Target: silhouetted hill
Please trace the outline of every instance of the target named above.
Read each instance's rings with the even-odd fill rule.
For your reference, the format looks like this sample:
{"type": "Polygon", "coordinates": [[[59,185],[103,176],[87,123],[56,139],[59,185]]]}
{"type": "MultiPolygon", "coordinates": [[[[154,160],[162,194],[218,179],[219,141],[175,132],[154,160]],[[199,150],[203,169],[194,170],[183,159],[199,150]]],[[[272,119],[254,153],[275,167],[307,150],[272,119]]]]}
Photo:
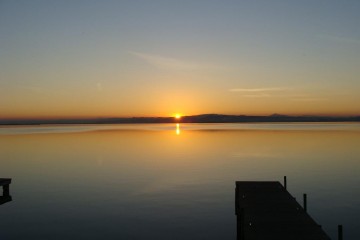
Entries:
{"type": "Polygon", "coordinates": [[[203,115],[191,116],[182,117],[181,122],[194,123],[220,123],[243,122],[344,122],[351,122],[360,121],[360,116],[352,117],[337,117],[315,116],[291,116],[275,114],[268,116],[257,116],[235,115],[230,115],[208,114],[203,115]]]}
{"type": "Polygon", "coordinates": [[[149,123],[174,123],[178,122],[185,123],[247,123],[255,122],[253,123],[270,122],[360,122],[360,116],[346,117],[317,116],[292,116],[276,114],[265,116],[230,115],[214,114],[201,114],[203,115],[183,116],[179,121],[172,117],[142,117],[120,118],[106,118],[84,119],[53,119],[49,120],[39,119],[9,120],[0,120],[0,125],[29,125],[52,124],[126,124],[149,123]]]}

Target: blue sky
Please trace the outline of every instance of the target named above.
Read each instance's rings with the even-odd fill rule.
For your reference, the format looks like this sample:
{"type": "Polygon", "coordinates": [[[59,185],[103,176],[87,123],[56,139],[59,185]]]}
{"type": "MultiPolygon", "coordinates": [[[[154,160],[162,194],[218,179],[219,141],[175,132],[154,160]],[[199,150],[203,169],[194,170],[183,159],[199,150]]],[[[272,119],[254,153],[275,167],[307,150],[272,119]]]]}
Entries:
{"type": "Polygon", "coordinates": [[[212,112],[234,114],[270,114],[274,112],[288,114],[309,114],[352,115],[359,114],[360,106],[359,90],[360,36],[360,1],[354,1],[198,1],[35,1],[1,1],[0,9],[0,118],[24,117],[114,116],[170,115],[177,112],[184,114],[196,114],[212,112]]]}

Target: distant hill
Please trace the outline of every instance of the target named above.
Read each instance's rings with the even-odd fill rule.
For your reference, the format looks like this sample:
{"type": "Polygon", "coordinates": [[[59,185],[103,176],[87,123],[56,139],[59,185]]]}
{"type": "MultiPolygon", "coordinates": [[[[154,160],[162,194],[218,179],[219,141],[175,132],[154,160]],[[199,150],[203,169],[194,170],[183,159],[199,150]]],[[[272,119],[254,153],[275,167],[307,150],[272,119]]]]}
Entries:
{"type": "Polygon", "coordinates": [[[318,116],[292,116],[275,114],[268,116],[258,116],[236,115],[231,115],[209,114],[205,114],[203,115],[189,116],[181,118],[181,122],[198,123],[220,123],[243,122],[344,122],[353,122],[360,121],[360,116],[352,117],[340,117],[318,116]]]}
{"type": "Polygon", "coordinates": [[[179,122],[184,123],[250,123],[273,122],[360,122],[360,116],[344,117],[318,116],[292,116],[276,114],[265,116],[230,115],[216,114],[201,114],[203,115],[184,116],[179,120],[172,117],[142,117],[120,118],[104,118],[82,119],[53,119],[49,120],[39,119],[9,120],[0,120],[0,125],[28,125],[51,124],[127,124],[150,123],[175,123],[179,122]]]}

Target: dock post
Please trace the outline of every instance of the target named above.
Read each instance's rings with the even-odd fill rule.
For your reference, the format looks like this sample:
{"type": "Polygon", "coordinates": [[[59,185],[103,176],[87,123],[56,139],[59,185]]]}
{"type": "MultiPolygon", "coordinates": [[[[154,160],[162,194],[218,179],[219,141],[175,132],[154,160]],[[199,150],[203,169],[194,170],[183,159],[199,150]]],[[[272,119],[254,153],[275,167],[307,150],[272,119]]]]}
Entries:
{"type": "Polygon", "coordinates": [[[303,194],[303,207],[305,212],[307,212],[307,194],[303,194]]]}
{"type": "Polygon", "coordinates": [[[287,189],[287,178],[288,177],[284,176],[284,187],[286,191],[287,189]]]}
{"type": "Polygon", "coordinates": [[[5,184],[7,185],[3,185],[3,196],[6,197],[10,196],[10,193],[9,184],[5,184]]]}
{"type": "Polygon", "coordinates": [[[338,240],[343,240],[343,229],[342,225],[338,225],[338,240]]]}

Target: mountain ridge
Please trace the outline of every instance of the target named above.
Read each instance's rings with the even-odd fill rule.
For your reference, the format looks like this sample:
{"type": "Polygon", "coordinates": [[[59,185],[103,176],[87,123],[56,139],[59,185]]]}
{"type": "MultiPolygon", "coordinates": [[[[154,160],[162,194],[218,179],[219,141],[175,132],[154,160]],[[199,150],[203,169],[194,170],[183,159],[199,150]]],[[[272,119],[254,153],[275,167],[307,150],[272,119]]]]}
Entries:
{"type": "Polygon", "coordinates": [[[52,124],[130,124],[153,123],[240,123],[283,122],[360,122],[360,116],[339,117],[337,116],[295,116],[278,114],[276,113],[268,116],[246,115],[232,115],[209,113],[211,114],[201,114],[181,117],[181,119],[176,119],[172,117],[124,117],[96,118],[78,119],[74,118],[62,119],[5,119],[0,120],[0,125],[29,125],[52,124]]]}

